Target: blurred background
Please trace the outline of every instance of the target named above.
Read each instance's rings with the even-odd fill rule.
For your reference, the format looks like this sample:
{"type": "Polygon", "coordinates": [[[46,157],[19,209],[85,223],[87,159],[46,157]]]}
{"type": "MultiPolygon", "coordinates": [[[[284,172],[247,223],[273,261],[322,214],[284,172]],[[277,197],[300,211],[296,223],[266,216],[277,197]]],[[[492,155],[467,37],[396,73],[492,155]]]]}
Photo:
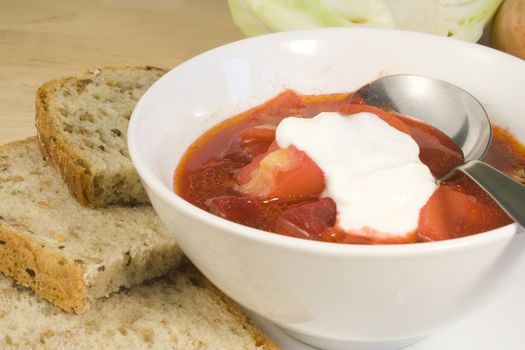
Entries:
{"type": "Polygon", "coordinates": [[[206,50],[252,35],[284,30],[313,28],[323,26],[372,26],[423,31],[474,42],[479,40],[517,55],[525,53],[525,30],[517,24],[525,22],[525,0],[505,0],[494,24],[499,24],[497,40],[489,40],[486,29],[503,0],[227,0],[91,0],[0,0],[0,142],[6,142],[33,134],[34,95],[37,87],[47,80],[66,75],[76,74],[89,67],[120,65],[151,65],[170,68],[206,50]]]}

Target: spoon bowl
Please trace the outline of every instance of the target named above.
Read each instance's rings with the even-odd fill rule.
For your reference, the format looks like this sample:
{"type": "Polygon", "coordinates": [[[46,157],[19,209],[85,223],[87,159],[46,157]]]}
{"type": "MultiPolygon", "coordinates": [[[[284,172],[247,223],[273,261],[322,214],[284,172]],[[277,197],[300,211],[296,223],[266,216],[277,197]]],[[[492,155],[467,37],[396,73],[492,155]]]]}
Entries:
{"type": "Polygon", "coordinates": [[[443,182],[450,178],[459,170],[471,178],[487,192],[501,207],[512,218],[521,226],[525,227],[525,186],[480,160],[486,152],[491,142],[492,134],[492,129],[490,121],[485,110],[479,101],[469,93],[457,86],[438,79],[415,75],[402,74],[385,76],[363,86],[353,94],[352,99],[357,101],[418,119],[439,129],[454,141],[461,149],[464,155],[465,163],[451,170],[437,182],[443,182]]]}

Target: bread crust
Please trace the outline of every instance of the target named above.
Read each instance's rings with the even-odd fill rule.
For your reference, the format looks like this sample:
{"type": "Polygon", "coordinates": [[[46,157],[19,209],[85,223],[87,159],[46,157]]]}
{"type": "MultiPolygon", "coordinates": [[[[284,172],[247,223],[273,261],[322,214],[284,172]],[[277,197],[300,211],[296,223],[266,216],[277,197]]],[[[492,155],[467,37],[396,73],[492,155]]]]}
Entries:
{"type": "MultiPolygon", "coordinates": [[[[125,66],[123,67],[105,67],[87,70],[81,75],[74,77],[67,77],[51,80],[40,86],[37,91],[35,105],[36,109],[35,120],[38,142],[41,151],[50,164],[56,168],[72,194],[83,206],[94,208],[116,203],[103,203],[100,197],[95,190],[95,176],[92,172],[89,165],[89,161],[78,154],[73,146],[64,138],[62,133],[57,127],[50,109],[50,105],[54,92],[64,85],[68,81],[74,79],[80,80],[87,79],[96,75],[103,71],[121,72],[143,70],[156,70],[160,72],[166,72],[165,69],[149,66],[125,66]]],[[[137,199],[137,203],[142,202],[137,199]]],[[[119,204],[129,204],[127,203],[117,203],[119,204]]]]}
{"type": "Polygon", "coordinates": [[[247,330],[255,341],[256,346],[262,346],[266,350],[279,350],[280,348],[274,341],[267,336],[257,327],[253,321],[249,318],[240,310],[238,305],[231,299],[219,290],[212,284],[208,281],[213,292],[218,295],[221,300],[226,304],[229,311],[238,319],[240,323],[244,324],[247,330]]]}
{"type": "Polygon", "coordinates": [[[0,241],[4,243],[0,249],[0,269],[2,273],[17,280],[19,284],[32,289],[39,295],[68,312],[84,312],[89,304],[86,295],[86,288],[83,277],[84,271],[82,265],[64,256],[57,255],[54,251],[28,237],[30,233],[16,230],[0,222],[0,241]]]}
{"type": "Polygon", "coordinates": [[[93,177],[88,167],[88,162],[77,154],[74,151],[58,131],[49,110],[49,100],[53,88],[61,85],[71,78],[64,78],[50,81],[48,81],[38,88],[36,98],[36,112],[35,121],[37,132],[37,136],[39,147],[46,160],[55,167],[72,194],[83,206],[96,207],[96,202],[94,198],[93,181],[93,177]]]}
{"type": "Polygon", "coordinates": [[[237,303],[222,292],[205,277],[191,262],[187,262],[180,267],[179,269],[191,275],[195,279],[194,283],[199,283],[222,301],[223,301],[230,313],[237,319],[239,323],[244,325],[245,329],[248,331],[255,342],[256,346],[261,347],[265,350],[277,350],[281,349],[276,343],[262,332],[249,317],[244,314],[237,303]]]}

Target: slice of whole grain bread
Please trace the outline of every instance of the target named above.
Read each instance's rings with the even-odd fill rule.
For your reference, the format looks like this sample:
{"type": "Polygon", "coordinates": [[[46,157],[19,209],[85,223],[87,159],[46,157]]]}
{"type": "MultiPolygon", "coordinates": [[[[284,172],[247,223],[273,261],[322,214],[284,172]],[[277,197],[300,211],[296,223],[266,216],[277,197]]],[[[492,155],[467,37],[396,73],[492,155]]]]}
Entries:
{"type": "Polygon", "coordinates": [[[82,312],[95,299],[163,274],[181,262],[182,254],[174,239],[164,228],[150,206],[124,207],[113,206],[105,209],[92,209],[81,206],[72,196],[54,169],[42,158],[35,137],[12,143],[0,147],[0,271],[13,277],[23,285],[31,288],[40,296],[68,311],[82,312]]]}
{"type": "Polygon", "coordinates": [[[136,103],[150,85],[166,72],[162,69],[147,66],[137,67],[102,68],[89,71],[79,76],[52,80],[44,84],[38,89],[36,99],[36,125],[40,147],[46,158],[55,165],[71,192],[83,206],[98,207],[110,204],[128,204],[147,203],[148,199],[129,157],[127,146],[127,129],[130,116],[136,103]]]}
{"type": "Polygon", "coordinates": [[[239,309],[235,304],[215,288],[202,275],[191,267],[183,270],[173,271],[163,278],[140,285],[95,302],[90,310],[80,315],[68,314],[37,298],[29,291],[15,285],[10,279],[0,276],[0,349],[34,349],[178,349],[182,350],[221,349],[266,350],[278,349],[277,345],[259,331],[256,327],[239,309]]]}

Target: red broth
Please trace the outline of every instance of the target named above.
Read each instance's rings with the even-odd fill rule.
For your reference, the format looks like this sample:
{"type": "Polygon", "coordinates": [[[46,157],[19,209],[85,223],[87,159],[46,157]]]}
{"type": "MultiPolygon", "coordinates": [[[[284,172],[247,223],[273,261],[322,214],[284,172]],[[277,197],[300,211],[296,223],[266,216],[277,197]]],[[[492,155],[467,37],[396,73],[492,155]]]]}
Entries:
{"type": "MultiPolygon", "coordinates": [[[[342,243],[406,243],[393,240],[376,241],[346,234],[334,228],[336,212],[335,204],[331,199],[312,196],[261,199],[242,196],[236,189],[236,174],[256,157],[265,152],[274,140],[272,129],[285,117],[294,116],[310,118],[324,111],[358,112],[359,106],[349,104],[351,93],[321,95],[298,95],[292,91],[288,90],[263,104],[231,118],[212,128],[203,135],[187,150],[174,174],[174,188],[177,194],[189,202],[205,210],[234,222],[271,232],[308,239],[342,243]]],[[[470,235],[506,225],[513,222],[482,189],[465,176],[459,175],[438,188],[421,212],[418,230],[410,242],[422,242],[448,239],[470,235]]],[[[403,121],[404,126],[420,147],[420,158],[438,178],[463,161],[461,152],[451,140],[437,129],[411,118],[396,116],[403,121]]],[[[493,142],[484,160],[521,181],[525,181],[525,148],[509,132],[495,126],[493,142]]]]}

